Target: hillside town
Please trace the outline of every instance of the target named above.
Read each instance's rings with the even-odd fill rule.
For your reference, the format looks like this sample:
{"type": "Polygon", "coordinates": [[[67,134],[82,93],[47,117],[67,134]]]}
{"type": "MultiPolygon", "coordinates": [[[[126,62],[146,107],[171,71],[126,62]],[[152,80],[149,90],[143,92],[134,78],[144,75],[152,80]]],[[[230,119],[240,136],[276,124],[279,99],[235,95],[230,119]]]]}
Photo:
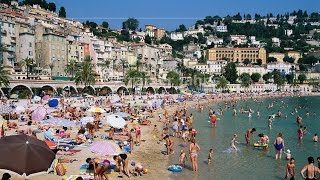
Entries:
{"type": "MultiPolygon", "coordinates": [[[[81,22],[66,18],[57,13],[44,8],[37,4],[30,5],[9,0],[9,4],[0,4],[1,36],[2,51],[0,57],[4,71],[8,71],[11,80],[62,80],[71,81],[76,79],[77,67],[88,57],[92,66],[94,81],[88,84],[115,82],[125,82],[134,76],[134,71],[144,72],[136,75],[144,80],[133,83],[165,83],[172,86],[188,85],[189,89],[207,91],[218,84],[224,89],[234,91],[228,83],[246,87],[270,83],[277,84],[276,91],[282,86],[289,84],[312,84],[312,90],[317,90],[320,76],[319,52],[320,46],[320,16],[318,12],[309,14],[305,11],[300,10],[282,15],[269,14],[262,16],[258,14],[254,16],[237,14],[233,16],[222,17],[216,16],[208,16],[188,28],[181,24],[176,30],[170,32],[163,28],[152,25],[145,25],[144,29],[139,28],[139,21],[133,18],[123,21],[123,29],[111,29],[105,20],[101,25],[91,21],[81,22]],[[274,74],[277,70],[280,74],[279,78],[274,74]],[[200,82],[194,78],[201,78],[200,82]],[[202,88],[209,85],[211,88],[202,88]],[[222,77],[226,78],[225,84],[222,77]]],[[[86,82],[79,80],[80,84],[86,82]]]]}

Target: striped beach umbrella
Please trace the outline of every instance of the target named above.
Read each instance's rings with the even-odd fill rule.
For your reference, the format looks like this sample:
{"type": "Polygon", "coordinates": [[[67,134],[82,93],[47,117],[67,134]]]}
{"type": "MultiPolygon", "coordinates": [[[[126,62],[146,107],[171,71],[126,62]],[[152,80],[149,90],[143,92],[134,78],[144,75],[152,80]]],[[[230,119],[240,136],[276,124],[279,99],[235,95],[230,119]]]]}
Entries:
{"type": "Polygon", "coordinates": [[[90,146],[90,150],[91,152],[106,156],[107,155],[115,155],[116,153],[116,147],[112,144],[107,142],[101,141],[97,142],[95,142],[90,146]]]}

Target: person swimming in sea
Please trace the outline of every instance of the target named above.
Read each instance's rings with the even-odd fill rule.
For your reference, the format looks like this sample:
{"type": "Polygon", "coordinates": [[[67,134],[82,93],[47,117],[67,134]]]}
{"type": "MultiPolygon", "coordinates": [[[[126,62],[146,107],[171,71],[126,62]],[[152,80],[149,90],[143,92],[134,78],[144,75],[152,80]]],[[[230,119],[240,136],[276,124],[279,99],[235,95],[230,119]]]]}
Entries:
{"type": "Polygon", "coordinates": [[[284,150],[284,141],[282,137],[282,133],[279,133],[277,137],[274,142],[274,144],[276,151],[276,160],[281,159],[283,148],[284,150]]]}

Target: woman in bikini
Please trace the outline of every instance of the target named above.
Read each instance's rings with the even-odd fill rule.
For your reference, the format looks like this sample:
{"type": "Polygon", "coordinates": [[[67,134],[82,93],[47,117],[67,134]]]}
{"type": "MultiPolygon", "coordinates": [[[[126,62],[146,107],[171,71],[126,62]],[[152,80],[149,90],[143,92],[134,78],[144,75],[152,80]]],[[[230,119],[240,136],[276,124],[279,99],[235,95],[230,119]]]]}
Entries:
{"type": "Polygon", "coordinates": [[[320,169],[318,167],[314,166],[314,158],[312,157],[308,157],[308,162],[309,164],[305,166],[304,167],[301,171],[301,177],[302,175],[303,179],[308,180],[317,180],[316,175],[318,172],[320,175],[320,169]],[[306,171],[306,176],[305,174],[306,171]]]}
{"type": "Polygon", "coordinates": [[[87,158],[86,161],[89,165],[93,165],[94,173],[94,180],[99,180],[103,179],[104,176],[107,180],[109,179],[107,174],[106,172],[110,164],[110,161],[108,160],[103,160],[96,158],[87,158]]]}
{"type": "Polygon", "coordinates": [[[274,144],[276,151],[276,160],[279,159],[281,159],[282,152],[284,148],[284,141],[282,137],[282,133],[279,133],[278,136],[274,142],[274,144]]]}
{"type": "Polygon", "coordinates": [[[197,144],[195,139],[193,139],[192,138],[191,143],[189,147],[189,151],[190,157],[192,163],[192,167],[193,171],[197,171],[197,154],[199,150],[200,152],[200,148],[198,144],[197,144]]]}

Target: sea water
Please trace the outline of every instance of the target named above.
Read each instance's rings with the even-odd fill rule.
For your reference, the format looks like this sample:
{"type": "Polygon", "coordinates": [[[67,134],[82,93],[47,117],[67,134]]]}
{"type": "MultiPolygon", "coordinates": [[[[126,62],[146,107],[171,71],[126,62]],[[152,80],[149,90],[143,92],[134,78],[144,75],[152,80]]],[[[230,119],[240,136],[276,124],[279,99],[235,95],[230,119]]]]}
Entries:
{"type": "MultiPolygon", "coordinates": [[[[272,98],[260,100],[257,102],[251,100],[239,102],[236,106],[238,112],[237,117],[233,116],[233,107],[226,111],[223,116],[217,116],[221,119],[217,123],[217,128],[212,128],[208,121],[209,108],[200,113],[193,109],[190,110],[194,117],[194,127],[198,130],[197,141],[201,149],[198,155],[198,173],[192,173],[191,162],[188,156],[187,166],[181,173],[172,173],[172,179],[225,179],[229,180],[248,179],[268,179],[273,180],[285,178],[285,170],[287,162],[285,153],[282,156],[282,160],[275,160],[275,151],[273,143],[279,132],[283,134],[286,149],[290,149],[293,157],[295,158],[297,179],[301,179],[300,172],[303,166],[307,164],[307,157],[312,155],[315,159],[320,155],[319,144],[312,141],[314,133],[320,134],[320,97],[287,97],[283,98],[272,98]],[[259,140],[258,134],[262,133],[268,135],[270,140],[269,148],[265,149],[254,148],[253,143],[259,140]],[[304,137],[302,143],[298,143],[298,126],[296,123],[296,119],[299,114],[303,119],[303,126],[306,126],[308,132],[304,137]],[[256,128],[257,132],[255,132],[251,139],[251,146],[245,145],[245,131],[250,128],[256,128]],[[282,113],[282,117],[274,119],[271,130],[268,126],[268,116],[273,113],[277,114],[279,109],[282,113]],[[233,134],[237,134],[240,144],[235,144],[240,151],[234,151],[229,148],[233,134]],[[214,148],[214,159],[210,165],[207,164],[208,153],[210,148],[214,148]],[[242,114],[238,111],[242,107],[246,110],[252,109],[254,112],[250,119],[247,113],[242,114]],[[296,109],[299,113],[290,114],[296,109]],[[260,111],[260,118],[257,117],[257,111],[260,111]],[[309,118],[306,117],[306,112],[310,112],[309,118]],[[273,104],[272,108],[268,107],[273,104]],[[316,112],[316,116],[312,115],[316,112]]],[[[175,154],[170,156],[170,160],[172,164],[177,164],[180,151],[182,148],[188,153],[189,144],[185,145],[181,140],[175,138],[175,154]]],[[[224,107],[223,102],[212,106],[213,109],[217,111],[220,107],[224,107]]]]}

